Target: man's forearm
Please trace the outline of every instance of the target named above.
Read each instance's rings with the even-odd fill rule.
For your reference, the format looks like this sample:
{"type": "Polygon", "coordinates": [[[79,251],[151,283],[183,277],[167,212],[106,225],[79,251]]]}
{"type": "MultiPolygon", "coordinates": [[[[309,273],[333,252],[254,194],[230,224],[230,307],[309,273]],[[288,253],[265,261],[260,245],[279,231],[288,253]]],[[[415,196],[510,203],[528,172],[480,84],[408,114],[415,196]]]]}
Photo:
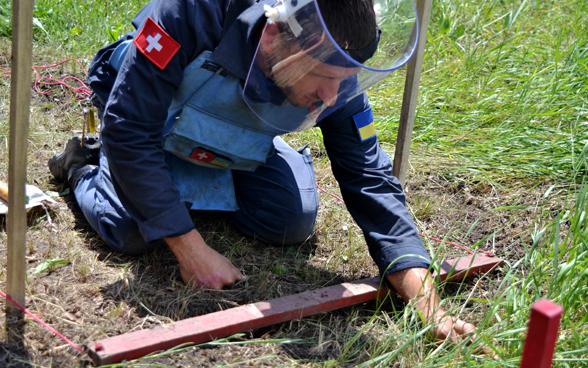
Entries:
{"type": "Polygon", "coordinates": [[[424,319],[428,320],[439,306],[440,301],[432,279],[429,274],[428,269],[424,268],[410,268],[401,271],[395,272],[387,276],[388,280],[394,288],[401,296],[406,303],[414,299],[414,304],[416,309],[421,312],[424,319]]]}

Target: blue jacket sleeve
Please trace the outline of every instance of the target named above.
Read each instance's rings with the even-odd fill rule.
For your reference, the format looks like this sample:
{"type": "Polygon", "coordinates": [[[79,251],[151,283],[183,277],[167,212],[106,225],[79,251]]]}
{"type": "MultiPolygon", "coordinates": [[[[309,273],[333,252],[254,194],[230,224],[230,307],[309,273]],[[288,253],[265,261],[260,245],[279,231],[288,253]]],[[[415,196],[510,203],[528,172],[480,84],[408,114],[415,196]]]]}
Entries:
{"type": "Polygon", "coordinates": [[[405,197],[399,181],[392,175],[392,165],[388,156],[381,148],[376,137],[361,141],[352,117],[370,108],[365,92],[320,122],[326,150],[331,162],[333,173],[340,186],[342,194],[349,212],[362,230],[371,255],[377,265],[382,276],[411,267],[429,267],[430,260],[414,223],[405,205],[405,197]]]}
{"type": "Polygon", "coordinates": [[[179,193],[172,183],[162,148],[162,131],[173,96],[182,79],[182,73],[186,66],[204,50],[214,50],[220,39],[224,14],[224,1],[213,1],[166,0],[153,2],[139,14],[143,23],[149,16],[168,34],[180,44],[180,48],[165,69],[161,70],[132,45],[122,64],[104,110],[101,137],[116,190],[125,208],[136,221],[146,242],[151,242],[163,237],[182,235],[194,227],[185,204],[181,202],[179,193]]]}

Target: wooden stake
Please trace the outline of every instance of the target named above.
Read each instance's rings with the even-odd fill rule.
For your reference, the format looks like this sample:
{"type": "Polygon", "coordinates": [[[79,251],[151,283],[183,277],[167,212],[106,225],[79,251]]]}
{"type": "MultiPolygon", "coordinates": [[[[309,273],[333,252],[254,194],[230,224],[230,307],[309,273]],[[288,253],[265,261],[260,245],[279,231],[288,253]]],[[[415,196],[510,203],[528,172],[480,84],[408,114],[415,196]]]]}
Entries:
{"type": "Polygon", "coordinates": [[[418,0],[417,9],[420,25],[420,32],[417,50],[407,65],[405,85],[398,132],[393,165],[393,175],[397,177],[402,185],[405,183],[408,161],[416,111],[417,100],[423,61],[427,37],[427,33],[432,4],[432,0],[418,0]]]}
{"type": "MultiPolygon", "coordinates": [[[[7,271],[6,282],[7,294],[18,303],[25,306],[25,288],[26,266],[25,259],[27,226],[25,204],[26,200],[25,193],[27,158],[27,145],[29,118],[30,113],[32,52],[33,16],[33,0],[13,0],[12,28],[13,26],[12,43],[10,118],[9,169],[9,201],[10,205],[7,217],[7,271]]],[[[24,313],[7,300],[6,305],[7,340],[22,344],[22,336],[24,329],[24,313]]]]}
{"type": "Polygon", "coordinates": [[[559,324],[563,313],[562,307],[546,299],[543,299],[533,304],[530,317],[528,330],[523,349],[523,353],[520,368],[550,368],[551,366],[555,345],[558,335],[559,324]]]}

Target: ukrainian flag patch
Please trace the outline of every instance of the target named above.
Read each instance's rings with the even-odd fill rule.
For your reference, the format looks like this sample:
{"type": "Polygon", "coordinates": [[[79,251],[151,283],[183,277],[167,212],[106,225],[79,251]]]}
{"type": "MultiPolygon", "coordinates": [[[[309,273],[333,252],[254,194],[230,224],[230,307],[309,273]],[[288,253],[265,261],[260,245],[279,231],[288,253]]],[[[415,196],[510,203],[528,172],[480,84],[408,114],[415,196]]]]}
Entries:
{"type": "Polygon", "coordinates": [[[216,156],[211,162],[211,164],[216,164],[214,165],[220,166],[224,168],[228,168],[232,163],[230,160],[226,159],[216,156]]]}
{"type": "Polygon", "coordinates": [[[362,142],[372,138],[376,136],[376,132],[373,115],[371,107],[363,112],[353,116],[353,119],[356,125],[360,139],[362,142]]]}

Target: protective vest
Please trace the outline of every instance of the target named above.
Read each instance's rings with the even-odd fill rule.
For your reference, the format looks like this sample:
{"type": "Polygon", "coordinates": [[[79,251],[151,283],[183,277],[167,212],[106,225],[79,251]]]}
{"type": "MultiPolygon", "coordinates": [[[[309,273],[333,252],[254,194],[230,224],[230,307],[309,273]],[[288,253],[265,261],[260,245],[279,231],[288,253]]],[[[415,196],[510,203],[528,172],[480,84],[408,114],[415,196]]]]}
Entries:
{"type": "MultiPolygon", "coordinates": [[[[260,165],[265,163],[267,157],[273,153],[273,138],[283,132],[277,131],[257,117],[245,103],[242,98],[242,86],[239,78],[227,72],[224,68],[210,60],[211,52],[205,51],[192,61],[184,71],[183,80],[174,96],[163,131],[163,149],[166,153],[166,161],[174,184],[180,192],[182,201],[192,203],[192,209],[234,211],[238,209],[234,191],[232,169],[253,171],[260,165]]],[[[118,46],[109,60],[110,65],[118,72],[132,39],[118,46]]]]}

